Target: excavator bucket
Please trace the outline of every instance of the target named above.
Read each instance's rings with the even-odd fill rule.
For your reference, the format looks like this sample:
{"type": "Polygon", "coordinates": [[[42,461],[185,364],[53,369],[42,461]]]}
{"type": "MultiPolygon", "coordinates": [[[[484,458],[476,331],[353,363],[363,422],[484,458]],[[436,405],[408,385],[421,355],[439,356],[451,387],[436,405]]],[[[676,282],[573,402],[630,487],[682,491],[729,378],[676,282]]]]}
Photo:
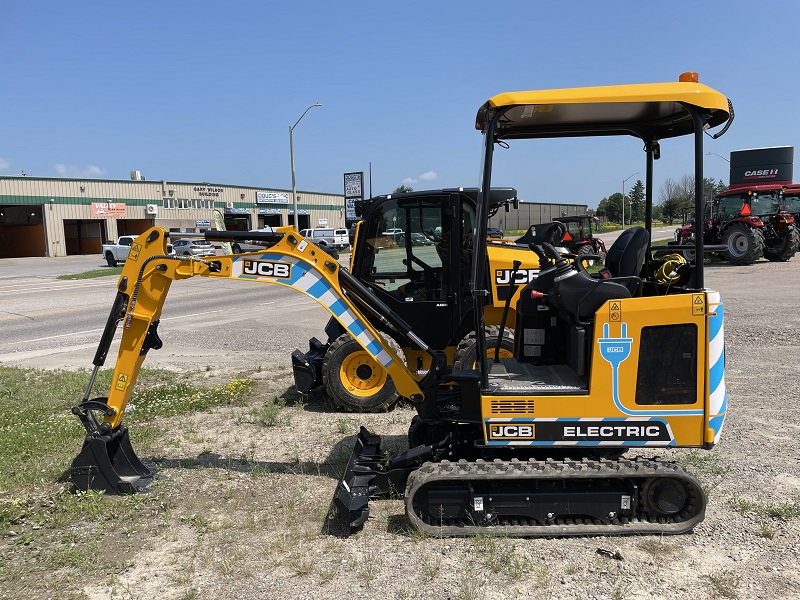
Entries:
{"type": "Polygon", "coordinates": [[[106,435],[87,435],[82,450],[73,461],[70,469],[71,479],[76,488],[84,491],[90,489],[103,491],[109,494],[132,494],[143,491],[154,477],[155,473],[146,467],[138,458],[132,447],[127,427],[121,426],[116,430],[106,435]]]}

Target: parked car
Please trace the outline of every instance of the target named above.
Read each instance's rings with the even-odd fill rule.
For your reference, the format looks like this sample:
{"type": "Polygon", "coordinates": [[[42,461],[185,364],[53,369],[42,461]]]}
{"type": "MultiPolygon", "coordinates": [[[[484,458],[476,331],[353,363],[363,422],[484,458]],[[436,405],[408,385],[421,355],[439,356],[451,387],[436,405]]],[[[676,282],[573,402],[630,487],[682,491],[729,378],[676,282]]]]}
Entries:
{"type": "Polygon", "coordinates": [[[423,234],[424,233],[417,232],[413,232],[409,235],[411,236],[412,245],[416,246],[425,245],[432,245],[434,242],[423,234]]]}
{"type": "Polygon", "coordinates": [[[503,239],[504,235],[503,231],[497,228],[491,227],[487,227],[487,237],[495,239],[503,239]]]}
{"type": "Polygon", "coordinates": [[[190,256],[212,256],[216,255],[216,249],[212,243],[204,239],[196,238],[182,238],[174,241],[173,246],[174,250],[177,255],[190,256]]]}

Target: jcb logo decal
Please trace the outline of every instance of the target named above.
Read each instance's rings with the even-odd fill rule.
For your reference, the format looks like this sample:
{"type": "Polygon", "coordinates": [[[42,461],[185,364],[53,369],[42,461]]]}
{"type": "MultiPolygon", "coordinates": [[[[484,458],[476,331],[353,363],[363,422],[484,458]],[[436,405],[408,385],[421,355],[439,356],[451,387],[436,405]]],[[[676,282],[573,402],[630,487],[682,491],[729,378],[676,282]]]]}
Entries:
{"type": "Polygon", "coordinates": [[[504,424],[489,424],[489,437],[491,440],[514,439],[535,439],[535,428],[533,424],[518,425],[504,424]]]}
{"type": "MultiPolygon", "coordinates": [[[[539,271],[538,269],[523,269],[518,271],[514,277],[514,281],[517,285],[530,283],[538,277],[539,271]]],[[[514,270],[508,269],[498,269],[495,273],[495,279],[496,285],[507,285],[511,283],[511,276],[514,270]]]]}
{"type": "Polygon", "coordinates": [[[287,263],[266,261],[243,260],[243,275],[250,275],[265,276],[281,278],[289,278],[291,274],[291,264],[287,263]]]}

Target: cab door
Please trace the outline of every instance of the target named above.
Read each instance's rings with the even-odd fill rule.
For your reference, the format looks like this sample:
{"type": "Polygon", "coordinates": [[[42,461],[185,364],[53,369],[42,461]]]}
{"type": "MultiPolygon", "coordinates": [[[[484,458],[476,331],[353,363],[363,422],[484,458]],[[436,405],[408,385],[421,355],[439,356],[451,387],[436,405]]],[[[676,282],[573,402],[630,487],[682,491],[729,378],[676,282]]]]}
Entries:
{"type": "MultiPolygon", "coordinates": [[[[459,194],[446,192],[394,195],[371,207],[359,234],[359,256],[355,262],[355,274],[373,289],[377,296],[401,317],[409,323],[417,335],[433,348],[442,349],[449,345],[462,316],[459,306],[463,292],[463,261],[470,258],[463,256],[461,242],[464,236],[464,229],[459,194]]],[[[474,223],[474,211],[468,225],[474,223]]]]}

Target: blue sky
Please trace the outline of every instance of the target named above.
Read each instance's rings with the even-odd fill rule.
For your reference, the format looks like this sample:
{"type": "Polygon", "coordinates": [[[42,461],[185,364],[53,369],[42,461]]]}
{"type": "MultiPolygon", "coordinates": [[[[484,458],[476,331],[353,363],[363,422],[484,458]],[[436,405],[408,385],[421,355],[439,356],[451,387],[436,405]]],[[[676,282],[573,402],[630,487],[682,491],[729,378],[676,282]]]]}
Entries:
{"type": "MultiPolygon", "coordinates": [[[[403,183],[417,189],[477,185],[481,145],[474,123],[478,107],[496,93],[515,90],[672,81],[685,71],[699,71],[700,81],[726,94],[733,102],[737,117],[729,133],[705,147],[725,157],[733,150],[800,143],[798,51],[791,32],[800,18],[799,2],[688,1],[654,2],[430,1],[426,2],[216,1],[67,2],[4,0],[0,3],[0,54],[4,83],[0,101],[0,174],[63,177],[126,179],[134,168],[151,180],[191,181],[291,189],[288,128],[315,101],[323,105],[308,112],[294,132],[297,185],[299,190],[341,193],[343,172],[372,170],[372,193],[388,193],[403,183]]],[[[493,183],[515,186],[524,201],[585,203],[591,206],[621,189],[623,179],[645,167],[637,140],[556,141],[505,165],[493,183]]],[[[664,143],[661,161],[656,162],[656,198],[664,178],[678,179],[691,171],[688,142],[664,143]]],[[[706,157],[706,176],[728,181],[728,163],[713,155],[706,157]]]]}

